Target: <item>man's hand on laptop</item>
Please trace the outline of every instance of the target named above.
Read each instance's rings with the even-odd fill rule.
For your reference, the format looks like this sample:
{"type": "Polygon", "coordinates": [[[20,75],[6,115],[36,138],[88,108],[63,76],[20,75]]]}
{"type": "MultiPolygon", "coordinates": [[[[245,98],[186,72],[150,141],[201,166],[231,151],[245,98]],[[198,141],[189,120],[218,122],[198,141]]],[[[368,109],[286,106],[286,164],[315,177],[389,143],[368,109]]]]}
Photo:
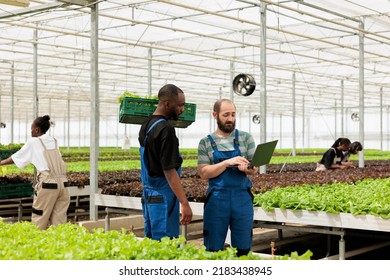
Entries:
{"type": "Polygon", "coordinates": [[[227,162],[229,166],[238,166],[236,167],[243,166],[248,166],[249,162],[247,159],[241,156],[236,156],[236,157],[228,159],[225,161],[227,162]]]}

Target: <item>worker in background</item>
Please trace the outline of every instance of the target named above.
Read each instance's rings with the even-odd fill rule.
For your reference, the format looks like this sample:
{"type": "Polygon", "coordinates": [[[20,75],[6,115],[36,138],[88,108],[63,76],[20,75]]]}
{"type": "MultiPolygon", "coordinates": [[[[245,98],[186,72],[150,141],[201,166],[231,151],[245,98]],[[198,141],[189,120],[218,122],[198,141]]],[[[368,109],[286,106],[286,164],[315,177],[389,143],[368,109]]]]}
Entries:
{"type": "Polygon", "coordinates": [[[0,165],[14,164],[21,169],[29,164],[33,164],[38,172],[34,184],[34,196],[32,208],[32,222],[36,224],[41,230],[47,229],[51,225],[56,226],[67,222],[67,212],[70,202],[70,197],[69,190],[66,188],[67,184],[67,167],[63,160],[58,147],[56,139],[46,134],[51,125],[49,116],[45,115],[34,120],[31,126],[31,138],[25,143],[21,149],[6,159],[0,161],[0,165]]]}
{"type": "Polygon", "coordinates": [[[353,164],[350,160],[350,156],[352,155],[356,155],[361,151],[363,150],[363,147],[361,143],[357,141],[356,141],[352,143],[348,151],[344,152],[343,155],[342,165],[346,165],[348,166],[355,167],[353,164]]]}
{"type": "Polygon", "coordinates": [[[179,88],[172,84],[167,84],[160,89],[158,95],[159,102],[155,111],[142,125],[139,132],[139,136],[141,163],[141,177],[143,186],[142,205],[145,227],[145,237],[159,240],[164,237],[178,237],[180,224],[186,225],[190,223],[192,219],[192,211],[180,180],[181,167],[183,160],[179,152],[179,141],[176,136],[174,127],[168,121],[169,119],[178,120],[179,115],[184,112],[185,97],[183,91],[179,88]],[[181,207],[181,219],[180,214],[179,203],[181,207]]]}
{"type": "Polygon", "coordinates": [[[317,166],[316,171],[320,171],[336,169],[342,169],[346,168],[353,167],[353,166],[342,164],[342,163],[344,156],[344,152],[348,151],[349,150],[351,145],[351,141],[347,138],[338,138],[331,147],[331,148],[326,151],[321,159],[317,164],[317,166]]]}
{"type": "Polygon", "coordinates": [[[231,235],[231,243],[232,247],[237,248],[237,256],[246,255],[251,250],[252,242],[253,214],[254,216],[253,201],[253,196],[251,192],[252,182],[249,180],[248,175],[253,175],[258,173],[258,166],[252,169],[248,169],[249,162],[253,157],[256,147],[253,137],[249,133],[235,129],[236,121],[236,108],[233,102],[228,99],[221,99],[215,102],[212,114],[218,125],[216,131],[200,140],[198,148],[198,171],[202,179],[208,179],[209,185],[206,194],[206,199],[204,205],[204,224],[203,228],[204,244],[208,251],[217,251],[223,249],[228,230],[230,227],[231,235]]]}

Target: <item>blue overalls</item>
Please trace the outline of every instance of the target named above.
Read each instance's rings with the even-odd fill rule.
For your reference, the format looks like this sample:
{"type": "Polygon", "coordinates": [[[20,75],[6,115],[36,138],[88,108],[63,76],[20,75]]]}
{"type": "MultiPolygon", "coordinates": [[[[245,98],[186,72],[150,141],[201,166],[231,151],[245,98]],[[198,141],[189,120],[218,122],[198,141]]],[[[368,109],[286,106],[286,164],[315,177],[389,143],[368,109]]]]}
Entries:
{"type": "MultiPolygon", "coordinates": [[[[144,232],[146,237],[156,240],[161,240],[162,237],[179,237],[179,232],[180,215],[179,210],[179,202],[169,185],[169,184],[165,177],[154,177],[150,176],[147,167],[148,166],[147,157],[145,153],[146,141],[151,130],[159,123],[167,120],[163,119],[160,119],[152,124],[146,134],[144,141],[144,146],[140,146],[141,172],[141,178],[143,186],[142,203],[142,208],[144,219],[144,232]]],[[[179,167],[178,171],[179,177],[181,171],[179,167]]]]}
{"type": "MultiPolygon", "coordinates": [[[[224,245],[229,225],[231,232],[231,246],[237,248],[237,254],[242,255],[246,254],[250,251],[252,243],[252,237],[253,217],[254,213],[253,206],[253,196],[250,190],[252,184],[244,172],[239,171],[237,167],[230,167],[218,176],[209,180],[209,187],[206,193],[206,200],[204,204],[204,244],[208,251],[216,251],[224,249],[224,245]]],[[[213,162],[218,163],[226,159],[241,155],[238,142],[238,130],[235,130],[234,151],[218,151],[217,146],[213,138],[209,134],[208,137],[213,148],[213,162]]]]}

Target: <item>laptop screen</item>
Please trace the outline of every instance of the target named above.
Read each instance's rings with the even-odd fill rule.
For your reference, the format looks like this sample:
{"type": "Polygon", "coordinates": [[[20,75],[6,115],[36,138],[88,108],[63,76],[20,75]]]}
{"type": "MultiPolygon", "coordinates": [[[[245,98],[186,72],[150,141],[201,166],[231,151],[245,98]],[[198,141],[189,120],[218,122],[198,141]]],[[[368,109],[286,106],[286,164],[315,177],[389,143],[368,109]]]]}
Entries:
{"type": "Polygon", "coordinates": [[[253,168],[253,166],[261,166],[269,163],[272,157],[274,151],[277,144],[278,140],[268,142],[257,145],[257,147],[255,153],[251,162],[249,166],[249,168],[253,168]]]}

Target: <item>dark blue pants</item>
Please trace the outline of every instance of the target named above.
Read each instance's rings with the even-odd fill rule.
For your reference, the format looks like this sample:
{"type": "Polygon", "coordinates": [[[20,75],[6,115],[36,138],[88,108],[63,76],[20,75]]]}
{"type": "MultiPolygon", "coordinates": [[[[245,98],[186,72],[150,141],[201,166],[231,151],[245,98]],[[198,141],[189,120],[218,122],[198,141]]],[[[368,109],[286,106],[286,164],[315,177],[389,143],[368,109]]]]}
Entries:
{"type": "Polygon", "coordinates": [[[180,220],[179,203],[169,186],[166,188],[157,190],[153,189],[145,188],[143,192],[143,202],[142,207],[144,219],[144,227],[145,236],[156,240],[160,240],[164,237],[178,237],[179,235],[180,220]]]}
{"type": "Polygon", "coordinates": [[[241,189],[215,189],[210,191],[206,199],[204,207],[204,244],[208,251],[217,251],[223,249],[228,229],[230,226],[231,234],[231,245],[239,251],[244,251],[249,252],[252,245],[252,233],[254,209],[253,208],[252,196],[249,189],[241,189]]]}

